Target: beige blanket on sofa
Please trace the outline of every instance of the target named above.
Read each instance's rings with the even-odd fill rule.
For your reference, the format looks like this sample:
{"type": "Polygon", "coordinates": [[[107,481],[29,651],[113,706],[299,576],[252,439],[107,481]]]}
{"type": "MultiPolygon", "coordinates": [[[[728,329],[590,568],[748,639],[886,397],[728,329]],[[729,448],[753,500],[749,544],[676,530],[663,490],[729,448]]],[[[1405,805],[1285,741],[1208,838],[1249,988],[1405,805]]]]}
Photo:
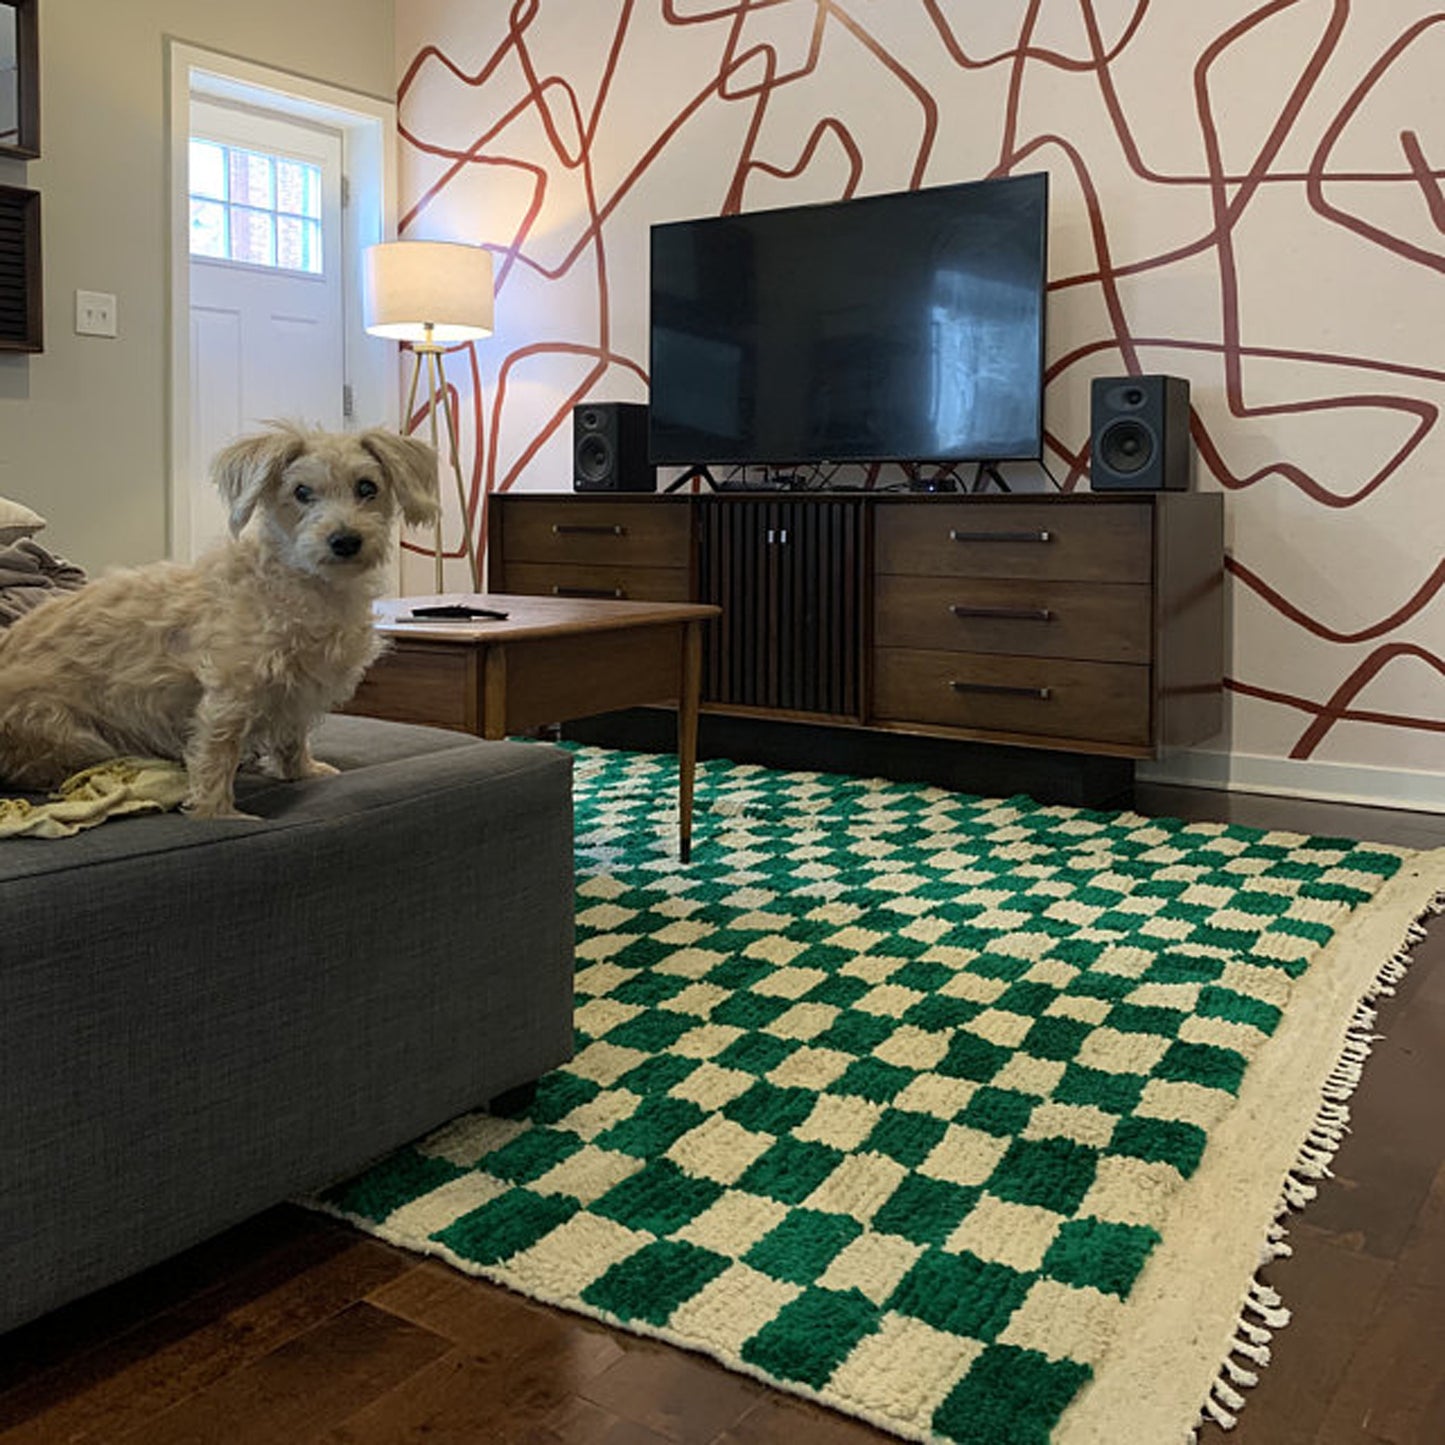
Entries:
{"type": "Polygon", "coordinates": [[[164,759],[123,757],[93,767],[68,778],[50,800],[37,804],[21,798],[0,798],[0,837],[29,837],[49,839],[67,837],[112,818],[128,814],[165,811],[180,805],[187,791],[186,770],[178,763],[164,759]]]}

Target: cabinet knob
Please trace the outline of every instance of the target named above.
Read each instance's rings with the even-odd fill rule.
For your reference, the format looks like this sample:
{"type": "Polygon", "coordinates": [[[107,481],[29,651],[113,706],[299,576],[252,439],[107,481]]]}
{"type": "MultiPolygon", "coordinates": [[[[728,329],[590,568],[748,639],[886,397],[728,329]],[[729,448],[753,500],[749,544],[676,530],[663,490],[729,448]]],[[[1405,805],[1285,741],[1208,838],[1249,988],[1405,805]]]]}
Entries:
{"type": "Polygon", "coordinates": [[[626,527],[615,524],[553,524],[551,530],[554,535],[603,535],[622,536],[626,535],[626,527]]]}

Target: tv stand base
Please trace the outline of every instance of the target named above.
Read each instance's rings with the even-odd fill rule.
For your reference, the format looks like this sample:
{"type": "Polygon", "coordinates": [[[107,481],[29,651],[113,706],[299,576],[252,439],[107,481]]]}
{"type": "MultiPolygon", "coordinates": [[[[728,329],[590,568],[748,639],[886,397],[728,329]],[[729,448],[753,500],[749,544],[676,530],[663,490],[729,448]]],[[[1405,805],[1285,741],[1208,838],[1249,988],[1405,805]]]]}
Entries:
{"type": "MultiPolygon", "coordinates": [[[[705,712],[700,716],[698,758],[723,758],[789,770],[822,771],[924,783],[985,797],[1026,794],[1040,803],[1090,808],[1125,808],[1133,805],[1134,759],[1039,749],[705,712]]],[[[636,708],[566,723],[561,733],[569,741],[637,751],[667,753],[675,750],[676,725],[670,708],[636,708]]]]}
{"type": "Polygon", "coordinates": [[[690,467],[664,488],[664,493],[673,493],[680,490],[693,480],[700,480],[706,482],[709,488],[714,491],[719,490],[716,482],[712,475],[708,466],[699,464],[690,467]]]}
{"type": "Polygon", "coordinates": [[[489,510],[490,586],[494,592],[707,602],[723,609],[704,642],[702,699],[712,746],[791,766],[924,777],[970,792],[1031,791],[1065,802],[1106,804],[1128,794],[1129,763],[1214,736],[1223,722],[1223,498],[1199,493],[997,495],[989,494],[932,497],[869,492],[750,496],[729,491],[629,498],[504,493],[489,510]]]}
{"type": "Polygon", "coordinates": [[[997,464],[992,462],[980,462],[977,467],[971,489],[975,493],[983,491],[988,480],[992,480],[1003,493],[1011,493],[1011,488],[999,470],[997,464]]]}

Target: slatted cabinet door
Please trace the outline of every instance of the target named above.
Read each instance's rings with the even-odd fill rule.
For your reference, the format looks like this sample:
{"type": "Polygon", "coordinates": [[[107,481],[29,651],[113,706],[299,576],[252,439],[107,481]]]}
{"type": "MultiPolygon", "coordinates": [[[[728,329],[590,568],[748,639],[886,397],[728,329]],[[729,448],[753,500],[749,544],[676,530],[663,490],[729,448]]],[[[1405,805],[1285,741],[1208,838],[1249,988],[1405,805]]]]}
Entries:
{"type": "Polygon", "coordinates": [[[861,710],[859,622],[862,608],[862,510],[850,499],[730,498],[703,498],[699,504],[699,599],[723,607],[722,620],[712,630],[705,661],[704,701],[731,706],[855,721],[861,710]]]}

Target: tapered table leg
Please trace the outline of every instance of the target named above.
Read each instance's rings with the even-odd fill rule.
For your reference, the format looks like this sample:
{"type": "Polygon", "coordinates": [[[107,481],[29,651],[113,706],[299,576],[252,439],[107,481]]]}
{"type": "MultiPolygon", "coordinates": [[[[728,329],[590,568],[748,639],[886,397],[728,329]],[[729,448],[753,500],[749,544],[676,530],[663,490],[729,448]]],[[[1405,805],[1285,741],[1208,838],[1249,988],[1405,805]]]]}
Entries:
{"type": "Polygon", "coordinates": [[[678,705],[679,827],[679,856],[683,863],[690,861],[692,818],[700,697],[702,646],[702,623],[695,621],[683,624],[680,690],[678,705]]]}

